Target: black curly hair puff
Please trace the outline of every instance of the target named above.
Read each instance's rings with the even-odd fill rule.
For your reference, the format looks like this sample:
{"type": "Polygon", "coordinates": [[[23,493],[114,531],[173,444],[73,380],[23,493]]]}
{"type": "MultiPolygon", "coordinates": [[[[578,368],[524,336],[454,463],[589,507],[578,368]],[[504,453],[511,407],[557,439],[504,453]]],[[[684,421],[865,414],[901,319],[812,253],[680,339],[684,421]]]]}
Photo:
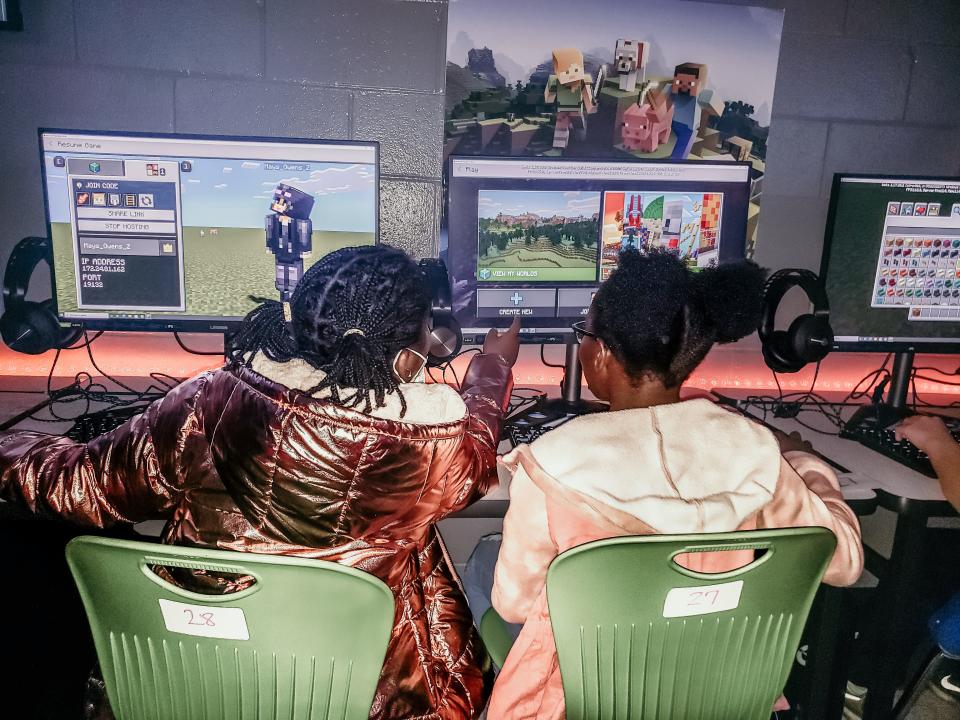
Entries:
{"type": "Polygon", "coordinates": [[[714,344],[736,341],[756,330],[761,316],[765,272],[754,263],[745,261],[691,271],[675,254],[659,250],[644,254],[628,249],[620,255],[619,266],[598,290],[591,309],[593,330],[611,350],[632,377],[655,376],[669,389],[681,385],[701,362],[714,344]]]}

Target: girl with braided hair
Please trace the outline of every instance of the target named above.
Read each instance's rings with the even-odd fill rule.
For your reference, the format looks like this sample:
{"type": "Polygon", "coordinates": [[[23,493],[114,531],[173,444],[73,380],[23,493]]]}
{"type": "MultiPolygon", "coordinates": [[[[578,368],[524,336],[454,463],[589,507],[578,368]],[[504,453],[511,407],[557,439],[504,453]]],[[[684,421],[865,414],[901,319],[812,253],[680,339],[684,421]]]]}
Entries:
{"type": "MultiPolygon", "coordinates": [[[[229,364],[185,382],[125,425],[82,446],[63,438],[29,432],[0,435],[0,496],[94,527],[165,518],[164,542],[239,551],[293,555],[343,563],[373,574],[390,586],[396,598],[395,623],[370,717],[375,718],[476,718],[484,708],[491,683],[489,660],[472,627],[469,610],[444,556],[435,523],[485,494],[496,481],[496,451],[518,351],[518,325],[501,334],[493,331],[468,368],[459,393],[447,386],[418,383],[428,353],[430,296],[418,265],[403,252],[383,246],[341,249],[321,259],[305,273],[287,306],[267,300],[249,314],[228,346],[229,364]]],[[[200,575],[176,579],[204,592],[223,592],[241,588],[246,580],[200,575]]],[[[323,613],[324,598],[317,598],[317,613],[323,613]]]]}

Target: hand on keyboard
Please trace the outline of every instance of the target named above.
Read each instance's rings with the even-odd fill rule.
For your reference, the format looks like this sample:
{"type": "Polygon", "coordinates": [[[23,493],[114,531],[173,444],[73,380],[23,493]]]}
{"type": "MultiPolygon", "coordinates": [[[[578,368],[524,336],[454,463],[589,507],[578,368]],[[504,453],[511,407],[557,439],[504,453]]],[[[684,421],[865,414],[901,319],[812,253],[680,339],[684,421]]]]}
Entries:
{"type": "Polygon", "coordinates": [[[938,417],[927,415],[912,415],[893,427],[897,440],[906,440],[912,443],[919,449],[928,455],[940,447],[951,447],[957,444],[943,420],[938,417]]]}

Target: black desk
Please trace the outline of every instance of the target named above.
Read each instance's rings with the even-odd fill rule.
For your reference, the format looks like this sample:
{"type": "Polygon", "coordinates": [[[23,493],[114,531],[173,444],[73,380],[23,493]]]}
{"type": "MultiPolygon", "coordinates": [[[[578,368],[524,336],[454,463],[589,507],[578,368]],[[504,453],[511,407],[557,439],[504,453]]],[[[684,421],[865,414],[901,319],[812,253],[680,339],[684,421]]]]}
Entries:
{"type": "MultiPolygon", "coordinates": [[[[767,418],[768,424],[786,432],[799,431],[823,456],[852,471],[851,484],[843,488],[845,497],[853,486],[859,489],[857,495],[865,497],[871,490],[875,497],[875,506],[895,513],[896,524],[889,558],[865,543],[866,569],[878,579],[873,626],[871,670],[864,720],[880,720],[889,717],[904,668],[912,649],[907,645],[904,618],[918,611],[914,600],[921,571],[920,559],[931,518],[954,518],[958,515],[942,495],[938,481],[922,475],[855,442],[810,431],[792,419],[767,418]]],[[[836,431],[813,413],[804,413],[802,418],[805,423],[830,431],[836,431]]],[[[863,514],[864,505],[850,499],[849,503],[859,514],[863,514]]]]}

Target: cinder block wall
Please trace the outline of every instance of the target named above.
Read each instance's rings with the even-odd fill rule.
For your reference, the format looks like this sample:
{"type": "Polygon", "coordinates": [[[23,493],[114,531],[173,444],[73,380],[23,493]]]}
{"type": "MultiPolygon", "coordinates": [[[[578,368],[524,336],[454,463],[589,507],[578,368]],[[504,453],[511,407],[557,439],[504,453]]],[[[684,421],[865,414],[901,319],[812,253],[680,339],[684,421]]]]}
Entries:
{"type": "Polygon", "coordinates": [[[777,81],[756,258],[768,268],[796,266],[818,269],[832,176],[836,172],[876,172],[960,176],[960,3],[956,0],[769,0],[737,3],[786,8],[786,12],[777,81]]]}
{"type": "Polygon", "coordinates": [[[36,128],[47,127],[379,140],[382,149],[381,230],[383,239],[420,255],[436,254],[440,190],[446,3],[410,0],[84,0],[21,1],[25,31],[0,35],[0,267],[4,266],[11,247],[23,236],[45,232],[36,128]]]}
{"type": "MultiPolygon", "coordinates": [[[[377,139],[383,146],[382,238],[420,255],[436,252],[440,189],[446,0],[89,0],[22,1],[25,32],[0,34],[0,264],[19,237],[45,232],[35,129],[40,126],[151,131],[377,139]]],[[[831,173],[842,170],[960,175],[960,1],[942,0],[734,0],[738,3],[787,8],[757,258],[768,267],[818,265],[831,173]]],[[[642,20],[643,0],[630,3],[642,20]]]]}

